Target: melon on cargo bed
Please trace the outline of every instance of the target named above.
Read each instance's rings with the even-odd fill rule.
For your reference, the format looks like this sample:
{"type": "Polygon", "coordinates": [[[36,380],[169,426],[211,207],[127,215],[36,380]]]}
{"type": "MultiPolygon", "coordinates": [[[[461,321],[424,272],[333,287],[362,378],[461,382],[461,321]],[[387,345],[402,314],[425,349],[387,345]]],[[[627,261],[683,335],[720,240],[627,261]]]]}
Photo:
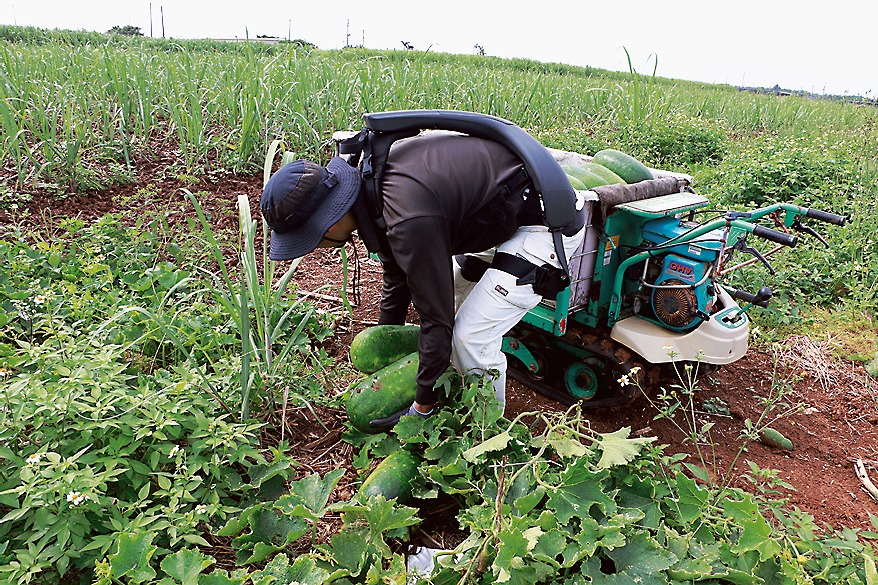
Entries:
{"type": "Polygon", "coordinates": [[[345,403],[348,419],[355,428],[365,433],[376,433],[380,431],[369,426],[370,421],[386,417],[407,407],[411,406],[414,401],[417,386],[416,379],[419,361],[417,352],[415,351],[366,377],[352,389],[345,403]]]}
{"type": "Polygon", "coordinates": [[[599,176],[605,180],[607,184],[624,184],[625,180],[623,179],[610,169],[600,164],[593,162],[584,162],[580,167],[599,176]]]}
{"type": "Polygon", "coordinates": [[[388,365],[417,350],[420,327],[416,325],[377,325],[363,330],[355,336],[351,343],[349,352],[351,363],[358,371],[368,374],[374,373],[388,365]]]}
{"type": "Polygon", "coordinates": [[[654,175],[645,165],[635,158],[623,152],[613,149],[605,149],[596,153],[593,158],[592,162],[599,164],[611,170],[629,184],[654,179],[654,175]]]}
{"type": "Polygon", "coordinates": [[[572,187],[576,190],[587,190],[588,188],[580,179],[573,175],[565,171],[565,173],[572,187]]]}
{"type": "MultiPolygon", "coordinates": [[[[585,189],[591,189],[595,187],[608,184],[606,180],[597,174],[580,166],[566,165],[562,166],[562,168],[569,177],[573,177],[577,179],[583,184],[585,189]]],[[[573,188],[577,188],[575,184],[573,188]]]]}

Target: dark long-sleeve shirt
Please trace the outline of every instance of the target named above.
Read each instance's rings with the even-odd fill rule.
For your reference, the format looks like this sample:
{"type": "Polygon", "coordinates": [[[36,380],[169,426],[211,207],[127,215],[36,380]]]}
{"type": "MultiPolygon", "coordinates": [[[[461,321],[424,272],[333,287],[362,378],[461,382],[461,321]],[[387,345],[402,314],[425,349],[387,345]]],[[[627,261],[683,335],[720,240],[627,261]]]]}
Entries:
{"type": "MultiPolygon", "coordinates": [[[[399,141],[391,148],[383,181],[383,216],[387,224],[386,243],[379,253],[384,267],[380,324],[402,324],[411,301],[420,318],[418,389],[416,401],[427,404],[437,400],[433,386],[450,362],[454,306],[452,257],[456,254],[486,250],[507,240],[522,222],[521,192],[511,193],[503,187],[516,179],[522,168],[522,162],[506,148],[493,142],[462,135],[436,133],[399,141]]],[[[378,239],[361,200],[354,208],[359,234],[371,251],[378,251],[378,239]]]]}

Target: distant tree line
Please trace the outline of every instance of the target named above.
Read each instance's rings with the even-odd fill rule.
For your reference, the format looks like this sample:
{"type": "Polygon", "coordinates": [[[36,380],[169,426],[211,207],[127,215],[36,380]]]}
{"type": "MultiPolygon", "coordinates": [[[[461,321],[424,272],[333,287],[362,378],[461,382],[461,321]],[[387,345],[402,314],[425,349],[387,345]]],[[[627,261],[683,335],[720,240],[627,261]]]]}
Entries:
{"type": "Polygon", "coordinates": [[[109,34],[116,34],[132,36],[143,36],[140,27],[130,25],[120,26],[113,26],[113,27],[106,32],[109,34]]]}
{"type": "Polygon", "coordinates": [[[878,106],[878,99],[866,96],[854,95],[819,94],[802,90],[794,90],[782,88],[777,84],[771,88],[761,87],[737,86],[738,91],[743,91],[781,96],[789,96],[802,97],[812,99],[830,101],[842,101],[862,105],[878,106]]]}

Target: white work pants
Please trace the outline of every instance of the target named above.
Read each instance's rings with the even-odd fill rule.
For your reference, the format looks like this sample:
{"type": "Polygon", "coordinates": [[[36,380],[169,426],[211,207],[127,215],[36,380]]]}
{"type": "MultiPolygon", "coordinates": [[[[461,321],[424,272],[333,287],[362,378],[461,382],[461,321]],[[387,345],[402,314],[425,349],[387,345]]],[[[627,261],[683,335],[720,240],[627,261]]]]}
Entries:
{"type": "MultiPolygon", "coordinates": [[[[531,285],[516,285],[517,276],[491,268],[482,277],[476,284],[462,279],[459,266],[453,261],[457,312],[453,329],[452,364],[464,375],[473,373],[482,374],[495,370],[499,372],[493,383],[497,400],[505,407],[505,393],[507,360],[501,349],[503,336],[532,308],[540,302],[541,296],[535,293],[531,285]]],[[[549,264],[561,268],[555,250],[552,235],[545,226],[524,226],[519,228],[511,238],[495,249],[501,252],[518,256],[538,266],[549,264]]],[[[570,258],[582,243],[584,229],[573,236],[563,238],[566,258],[570,258]]],[[[477,256],[489,261],[493,256],[493,250],[477,256]]]]}

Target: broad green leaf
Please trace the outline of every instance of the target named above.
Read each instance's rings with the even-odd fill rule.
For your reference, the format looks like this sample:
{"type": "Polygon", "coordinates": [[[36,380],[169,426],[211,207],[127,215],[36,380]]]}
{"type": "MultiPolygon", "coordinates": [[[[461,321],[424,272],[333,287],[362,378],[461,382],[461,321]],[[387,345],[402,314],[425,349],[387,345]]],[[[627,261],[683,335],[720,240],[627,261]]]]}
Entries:
{"type": "Polygon", "coordinates": [[[606,551],[607,556],[613,561],[616,573],[608,574],[601,572],[601,560],[597,557],[593,557],[587,561],[588,573],[594,585],[662,585],[668,583],[667,577],[663,572],[677,562],[677,558],[669,552],[663,549],[647,533],[639,532],[629,538],[628,542],[624,546],[606,551]]]}
{"type": "Polygon", "coordinates": [[[736,554],[740,554],[750,551],[758,551],[760,560],[765,560],[782,552],[781,546],[771,537],[772,529],[762,516],[752,520],[743,522],[741,526],[743,530],[738,542],[730,550],[736,554]]]}
{"type": "Polygon", "coordinates": [[[522,495],[514,500],[514,507],[522,514],[527,514],[537,506],[543,499],[546,493],[546,488],[541,485],[535,488],[528,494],[522,495]]]}
{"type": "Polygon", "coordinates": [[[642,494],[636,493],[630,490],[627,486],[622,486],[616,500],[620,508],[638,509],[643,515],[643,520],[638,524],[642,527],[654,530],[657,530],[662,523],[663,519],[663,514],[659,502],[653,497],[646,497],[642,494]]]}
{"type": "Polygon", "coordinates": [[[590,452],[588,448],[576,439],[555,435],[548,441],[560,458],[577,458],[587,456],[590,452]]]}
{"type": "Polygon", "coordinates": [[[675,476],[678,497],[676,502],[678,510],[678,519],[685,524],[691,524],[696,521],[700,517],[709,497],[708,491],[700,486],[693,480],[680,473],[675,476]]]}
{"type": "Polygon", "coordinates": [[[598,468],[604,469],[629,463],[636,458],[645,446],[655,441],[656,437],[646,437],[631,439],[627,438],[631,431],[631,427],[624,427],[614,432],[598,435],[597,443],[602,452],[601,457],[597,464],[598,468]]]}
{"type": "Polygon", "coordinates": [[[707,471],[703,468],[697,465],[689,463],[683,463],[684,466],[698,479],[708,484],[712,483],[711,479],[707,471]]]}
{"type": "Polygon", "coordinates": [[[109,555],[110,566],[112,574],[116,579],[120,580],[124,577],[129,577],[134,581],[149,581],[157,575],[149,564],[152,557],[158,548],[151,544],[154,536],[153,532],[143,532],[135,534],[122,532],[119,536],[117,553],[109,555]]]}
{"type": "Polygon", "coordinates": [[[183,534],[182,538],[185,542],[199,546],[208,547],[213,546],[199,534],[183,534]]]}
{"type": "Polygon", "coordinates": [[[279,539],[286,544],[291,544],[309,532],[311,528],[305,520],[299,517],[291,517],[289,518],[281,518],[278,523],[277,529],[279,539]]]}
{"type": "Polygon", "coordinates": [[[667,570],[668,576],[677,581],[682,581],[686,582],[691,581],[705,580],[713,575],[713,568],[710,562],[705,558],[701,558],[695,559],[691,558],[682,559],[682,560],[667,570]]]}
{"type": "Polygon", "coordinates": [[[253,535],[266,543],[272,543],[275,538],[278,534],[278,523],[279,519],[277,513],[272,509],[261,509],[254,512],[250,520],[253,535]]]}
{"type": "Polygon", "coordinates": [[[322,517],[327,503],[340,478],[344,475],[346,469],[340,468],[327,473],[322,480],[318,474],[312,474],[294,482],[290,486],[290,493],[277,501],[277,507],[290,514],[303,515],[298,506],[302,506],[308,512],[307,516],[314,519],[322,517]]]}
{"type": "Polygon", "coordinates": [[[248,473],[250,481],[249,485],[258,488],[267,480],[274,477],[281,476],[284,480],[288,479],[289,475],[288,471],[292,465],[292,460],[286,458],[282,458],[267,465],[255,465],[249,468],[248,473]]]}
{"type": "Polygon", "coordinates": [[[724,568],[712,574],[712,577],[720,582],[727,582],[736,585],[762,585],[766,582],[761,578],[751,573],[734,569],[724,568]]]}
{"type": "Polygon", "coordinates": [[[559,486],[550,494],[546,503],[547,508],[554,509],[558,521],[562,524],[569,522],[573,517],[585,518],[589,516],[592,506],[596,506],[605,515],[610,516],[616,514],[616,505],[614,501],[616,491],[605,492],[603,482],[604,474],[590,475],[583,475],[577,474],[570,479],[577,482],[571,485],[566,483],[559,486]]]}
{"type": "Polygon", "coordinates": [[[266,565],[264,569],[253,573],[253,582],[257,583],[267,577],[276,579],[272,582],[279,585],[286,584],[311,585],[322,585],[328,581],[329,573],[325,570],[318,567],[314,559],[310,556],[305,555],[297,557],[291,566],[287,555],[283,553],[276,556],[266,565]]]}
{"type": "Polygon", "coordinates": [[[463,454],[464,459],[472,463],[476,462],[479,457],[485,453],[502,450],[507,447],[511,437],[508,431],[504,431],[471,448],[466,450],[463,454]]]}
{"type": "Polygon", "coordinates": [[[723,500],[722,505],[725,514],[739,524],[747,520],[751,520],[761,516],[758,504],[755,502],[750,494],[746,494],[740,499],[734,499],[728,498],[723,500]]]}
{"type": "MultiPolygon", "coordinates": [[[[253,547],[250,556],[245,559],[245,560],[239,564],[250,564],[259,562],[267,558],[276,552],[282,550],[283,547],[261,542],[256,542],[253,547]]],[[[239,554],[239,560],[241,555],[239,554]]]]}
{"type": "Polygon", "coordinates": [[[366,559],[368,545],[362,532],[351,530],[344,530],[332,536],[330,544],[320,546],[319,549],[326,553],[333,561],[335,566],[344,567],[350,576],[357,577],[361,572],[366,559]]]}
{"type": "Polygon", "coordinates": [[[589,517],[580,521],[580,530],[575,536],[575,540],[569,541],[562,553],[563,561],[565,567],[570,567],[582,560],[593,556],[597,550],[600,543],[600,539],[598,535],[599,524],[595,520],[589,517]]]}
{"type": "Polygon", "coordinates": [[[517,558],[522,558],[526,556],[528,552],[528,540],[520,532],[506,529],[500,532],[497,538],[499,543],[498,550],[494,563],[494,567],[506,567],[514,570],[513,561],[517,558]]]}
{"type": "Polygon", "coordinates": [[[236,516],[231,517],[223,527],[216,533],[220,536],[238,536],[249,524],[251,515],[264,507],[262,503],[257,503],[250,507],[249,507],[236,516]]]}
{"type": "Polygon", "coordinates": [[[163,558],[160,565],[163,571],[183,585],[197,585],[199,580],[199,576],[202,571],[209,566],[216,562],[213,558],[205,555],[197,550],[187,549],[183,549],[163,558]]]}
{"type": "Polygon", "coordinates": [[[524,530],[521,535],[526,539],[527,543],[527,550],[531,551],[534,549],[543,533],[543,530],[539,526],[535,526],[524,530]]]}
{"type": "Polygon", "coordinates": [[[396,504],[394,500],[388,501],[382,496],[369,498],[368,505],[363,508],[362,513],[369,524],[370,532],[377,534],[400,528],[408,527],[419,522],[415,515],[417,510],[413,508],[396,504]]]}
{"type": "Polygon", "coordinates": [[[554,562],[560,551],[564,551],[567,545],[567,537],[564,533],[554,528],[541,534],[531,552],[534,557],[540,560],[554,562]]]}
{"type": "Polygon", "coordinates": [[[533,568],[527,565],[525,558],[528,554],[529,543],[526,537],[518,531],[506,529],[500,532],[498,536],[498,550],[492,566],[496,582],[513,584],[522,583],[532,583],[536,581],[534,577],[533,568]]]}
{"type": "Polygon", "coordinates": [[[221,569],[216,569],[212,573],[199,575],[198,585],[242,585],[249,580],[249,576],[244,572],[238,572],[230,574],[226,571],[221,569]]]}
{"type": "MultiPolygon", "coordinates": [[[[405,560],[403,556],[399,554],[393,554],[386,568],[382,567],[379,563],[374,563],[367,572],[366,579],[366,583],[373,584],[385,583],[392,584],[400,584],[407,583],[407,573],[405,560]]],[[[322,583],[309,583],[305,585],[322,585],[322,583]]]]}

